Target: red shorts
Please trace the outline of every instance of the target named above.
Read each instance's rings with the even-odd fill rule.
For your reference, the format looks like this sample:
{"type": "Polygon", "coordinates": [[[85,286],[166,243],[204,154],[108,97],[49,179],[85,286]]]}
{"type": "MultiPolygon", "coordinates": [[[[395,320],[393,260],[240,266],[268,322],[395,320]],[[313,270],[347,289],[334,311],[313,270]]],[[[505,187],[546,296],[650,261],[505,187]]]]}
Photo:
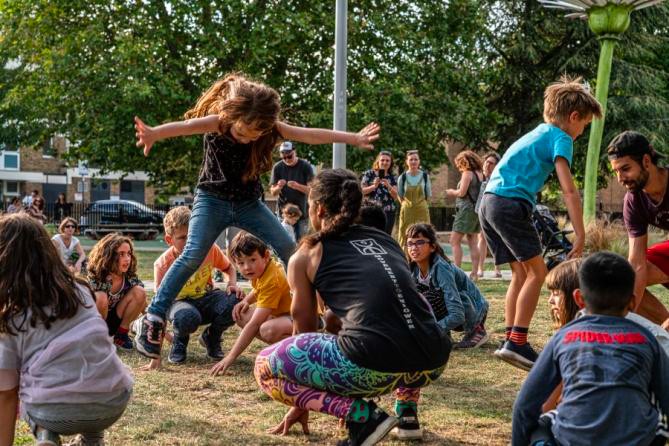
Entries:
{"type": "Polygon", "coordinates": [[[647,249],[647,261],[651,263],[657,267],[663,272],[669,276],[669,240],[656,244],[647,249]]]}

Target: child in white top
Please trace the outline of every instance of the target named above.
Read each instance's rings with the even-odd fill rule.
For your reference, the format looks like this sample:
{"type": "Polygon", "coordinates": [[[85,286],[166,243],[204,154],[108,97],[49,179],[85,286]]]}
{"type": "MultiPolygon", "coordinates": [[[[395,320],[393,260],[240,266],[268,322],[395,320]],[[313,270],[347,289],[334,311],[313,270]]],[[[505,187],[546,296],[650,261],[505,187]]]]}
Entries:
{"type": "Polygon", "coordinates": [[[300,219],[302,215],[300,208],[296,204],[288,203],[283,207],[282,212],[283,219],[281,223],[283,228],[284,228],[294,242],[296,242],[295,232],[294,227],[300,219]]]}
{"type": "Polygon", "coordinates": [[[21,400],[21,413],[31,427],[39,445],[57,445],[60,435],[82,434],[81,442],[85,444],[100,444],[103,440],[104,431],[120,418],[126,408],[132,390],[133,380],[129,372],[114,353],[114,347],[107,334],[107,327],[97,311],[92,292],[83,282],[78,282],[62,263],[45,230],[39,222],[23,213],[5,215],[0,218],[0,300],[0,444],[5,445],[13,442],[18,401],[21,400]]]}
{"type": "Polygon", "coordinates": [[[81,269],[86,256],[78,238],[74,236],[78,228],[76,220],[70,217],[66,217],[61,222],[58,229],[60,232],[52,237],[52,242],[57,249],[63,262],[71,272],[77,274],[81,273],[81,269]]]}

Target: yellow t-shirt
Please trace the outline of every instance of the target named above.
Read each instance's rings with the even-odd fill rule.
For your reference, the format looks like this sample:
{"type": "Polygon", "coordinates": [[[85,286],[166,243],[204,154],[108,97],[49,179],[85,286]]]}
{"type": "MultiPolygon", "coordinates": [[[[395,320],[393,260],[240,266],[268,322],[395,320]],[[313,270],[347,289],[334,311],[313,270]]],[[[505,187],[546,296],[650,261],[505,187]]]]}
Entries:
{"type": "MultiPolygon", "coordinates": [[[[213,269],[216,268],[222,271],[228,269],[230,262],[217,245],[213,245],[202,264],[198,269],[188,280],[181,290],[176,299],[179,300],[186,298],[196,299],[202,297],[212,290],[213,290],[214,284],[212,277],[213,269]]],[[[154,263],[154,277],[159,274],[163,278],[172,264],[177,258],[172,248],[168,248],[154,263]]]]}
{"type": "Polygon", "coordinates": [[[290,289],[286,277],[283,267],[276,260],[271,259],[261,277],[257,279],[252,279],[252,286],[257,298],[256,305],[257,308],[266,308],[272,310],[271,315],[278,316],[290,313],[291,301],[290,289]]]}

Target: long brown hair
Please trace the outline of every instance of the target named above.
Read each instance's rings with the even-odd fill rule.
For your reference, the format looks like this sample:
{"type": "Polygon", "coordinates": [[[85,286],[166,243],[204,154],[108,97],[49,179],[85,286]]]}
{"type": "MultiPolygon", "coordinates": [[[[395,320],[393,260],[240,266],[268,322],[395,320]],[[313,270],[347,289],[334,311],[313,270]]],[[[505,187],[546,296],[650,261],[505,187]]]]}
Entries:
{"type": "Polygon", "coordinates": [[[76,292],[76,284],[80,283],[65,266],[44,227],[36,220],[23,213],[16,213],[0,216],[0,294],[0,334],[14,335],[19,331],[24,331],[27,320],[32,328],[40,321],[48,330],[52,323],[60,319],[68,319],[74,316],[80,306],[86,305],[76,292]],[[16,317],[24,317],[23,321],[15,322],[16,317]]]}
{"type": "Polygon", "coordinates": [[[251,143],[251,152],[243,179],[257,178],[260,174],[269,170],[272,165],[272,151],[279,144],[281,137],[276,127],[276,123],[280,117],[281,106],[279,94],[273,89],[259,82],[253,81],[241,73],[231,73],[218,80],[207,90],[200,97],[194,106],[184,114],[185,119],[203,117],[214,114],[219,116],[219,130],[221,134],[226,134],[234,123],[239,122],[251,128],[263,132],[262,136],[251,143]]]}
{"type": "Polygon", "coordinates": [[[582,260],[578,258],[565,261],[561,263],[551,270],[546,277],[545,281],[546,287],[549,291],[560,291],[562,294],[556,315],[551,310],[551,316],[554,323],[554,328],[558,329],[570,322],[574,319],[579,309],[573,297],[573,291],[580,287],[578,273],[582,260]]]}
{"type": "Polygon", "coordinates": [[[313,246],[322,240],[336,236],[344,232],[355,222],[359,214],[362,202],[362,191],[357,178],[351,171],[339,168],[321,171],[310,184],[310,199],[324,207],[326,215],[327,223],[321,230],[302,239],[307,246],[313,246]]]}
{"type": "MultiPolygon", "coordinates": [[[[431,246],[435,248],[435,251],[430,254],[430,265],[434,264],[435,257],[439,256],[448,262],[450,262],[450,260],[446,254],[438,241],[436,231],[433,225],[426,223],[418,223],[410,225],[406,232],[405,240],[422,236],[426,238],[431,246]]],[[[412,269],[415,265],[415,262],[411,258],[408,252],[408,249],[405,245],[405,255],[412,269]]]]}
{"type": "Polygon", "coordinates": [[[134,247],[131,239],[125,236],[115,233],[110,233],[98,242],[92,249],[88,258],[88,265],[87,269],[89,279],[93,279],[98,282],[104,282],[111,273],[118,274],[117,268],[118,264],[118,256],[116,252],[119,247],[125,242],[130,246],[131,262],[127,272],[125,273],[128,277],[132,277],[136,275],[137,260],[134,251],[134,247]]]}

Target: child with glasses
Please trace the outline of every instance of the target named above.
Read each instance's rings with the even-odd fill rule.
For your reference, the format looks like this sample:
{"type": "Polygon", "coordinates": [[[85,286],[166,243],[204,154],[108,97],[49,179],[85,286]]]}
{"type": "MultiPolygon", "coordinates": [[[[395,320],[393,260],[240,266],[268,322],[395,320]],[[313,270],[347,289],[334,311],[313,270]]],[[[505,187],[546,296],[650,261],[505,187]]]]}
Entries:
{"type": "Polygon", "coordinates": [[[487,301],[467,274],[450,262],[437,240],[436,232],[432,224],[418,223],[409,227],[406,233],[407,246],[406,250],[412,273],[418,289],[429,302],[436,318],[442,328],[446,330],[464,331],[463,339],[452,347],[461,349],[478,347],[484,344],[489,338],[484,326],[489,306],[487,301]]]}
{"type": "Polygon", "coordinates": [[[70,217],[67,217],[61,221],[58,229],[59,233],[53,236],[51,240],[58,251],[61,259],[67,268],[73,273],[77,274],[81,273],[82,266],[86,256],[78,238],[73,236],[77,230],[77,221],[70,217]]]}

